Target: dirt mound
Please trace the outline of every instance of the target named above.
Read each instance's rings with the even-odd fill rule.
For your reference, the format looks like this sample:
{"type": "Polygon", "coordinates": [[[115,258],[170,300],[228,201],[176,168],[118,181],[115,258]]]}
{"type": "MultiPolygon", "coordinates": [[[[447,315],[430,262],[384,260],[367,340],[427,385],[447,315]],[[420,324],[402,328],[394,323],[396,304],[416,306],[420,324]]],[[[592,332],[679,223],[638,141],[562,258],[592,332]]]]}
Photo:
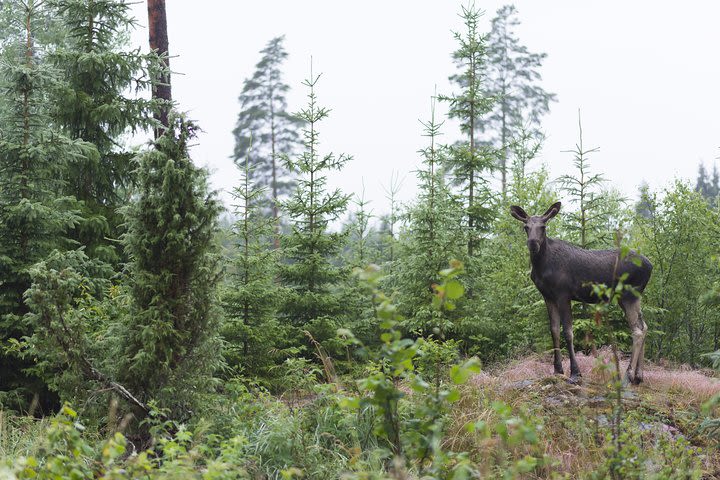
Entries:
{"type": "MultiPolygon", "coordinates": [[[[577,359],[583,379],[581,385],[571,385],[567,383],[567,376],[554,376],[551,355],[533,355],[510,362],[507,366],[492,368],[477,375],[471,380],[477,386],[490,386],[503,390],[511,389],[516,390],[541,388],[548,390],[561,391],[591,398],[598,387],[605,389],[610,376],[610,371],[615,368],[612,364],[612,353],[609,348],[604,348],[598,352],[597,357],[578,353],[577,359]]],[[[644,383],[637,387],[627,388],[625,393],[630,401],[633,397],[633,392],[672,394],[681,395],[685,403],[698,405],[720,392],[720,380],[710,371],[692,369],[686,366],[673,366],[655,364],[646,361],[644,379],[644,383]]],[[[623,375],[628,365],[628,359],[624,358],[619,362],[623,375]]],[[[569,372],[569,360],[565,358],[563,364],[565,372],[569,372]]]]}

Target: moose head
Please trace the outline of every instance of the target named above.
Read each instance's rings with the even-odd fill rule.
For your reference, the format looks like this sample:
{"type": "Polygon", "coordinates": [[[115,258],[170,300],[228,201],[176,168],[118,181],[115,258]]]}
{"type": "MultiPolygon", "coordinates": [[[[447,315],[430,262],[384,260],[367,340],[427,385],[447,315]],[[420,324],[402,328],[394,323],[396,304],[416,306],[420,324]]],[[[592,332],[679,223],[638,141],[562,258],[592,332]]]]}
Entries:
{"type": "Polygon", "coordinates": [[[536,254],[540,252],[544,245],[546,240],[546,223],[558,213],[561,207],[561,202],[555,202],[542,216],[529,216],[520,206],[511,206],[511,215],[524,223],[524,228],[527,234],[528,238],[527,242],[528,248],[532,254],[536,254]]]}

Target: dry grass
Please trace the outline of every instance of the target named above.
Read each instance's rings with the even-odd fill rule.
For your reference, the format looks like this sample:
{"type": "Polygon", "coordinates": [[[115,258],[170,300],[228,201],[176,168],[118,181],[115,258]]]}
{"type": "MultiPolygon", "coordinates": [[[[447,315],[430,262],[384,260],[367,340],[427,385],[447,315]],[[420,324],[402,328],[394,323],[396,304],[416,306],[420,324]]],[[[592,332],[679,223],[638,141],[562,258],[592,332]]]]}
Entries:
{"type": "MultiPolygon", "coordinates": [[[[720,378],[714,377],[711,371],[695,370],[685,365],[677,366],[658,365],[645,361],[644,383],[638,388],[643,391],[682,393],[688,403],[699,405],[720,392],[720,378]]],[[[503,390],[516,387],[518,382],[543,379],[553,375],[551,355],[532,355],[527,357],[513,361],[507,366],[493,368],[474,377],[471,382],[477,386],[492,386],[503,390]]],[[[606,373],[598,367],[600,363],[610,363],[613,355],[608,347],[598,351],[597,357],[578,353],[576,357],[585,383],[592,385],[606,383],[608,379],[606,373]]],[[[628,359],[624,357],[621,361],[621,373],[628,367],[628,359]]],[[[569,372],[569,360],[564,357],[563,366],[565,373],[569,372]]]]}
{"type": "MultiPolygon", "coordinates": [[[[608,430],[601,425],[610,416],[612,395],[608,382],[610,369],[614,369],[611,349],[602,349],[596,357],[580,353],[576,356],[584,380],[580,386],[568,384],[563,377],[553,375],[551,355],[530,355],[490,369],[474,376],[464,389],[462,399],[454,409],[454,420],[447,442],[451,448],[463,449],[481,457],[488,448],[466,433],[465,425],[480,420],[492,421],[494,412],[488,407],[493,400],[500,400],[512,406],[516,412],[528,411],[531,417],[542,418],[544,428],[540,447],[543,452],[554,459],[555,465],[535,478],[551,478],[553,472],[573,478],[583,478],[605,461],[605,435],[608,430]]],[[[697,427],[702,419],[698,413],[702,403],[720,392],[720,380],[710,372],[694,370],[684,366],[659,365],[646,362],[644,384],[626,387],[624,403],[626,413],[634,411],[648,424],[655,424],[676,433],[681,433],[693,443],[708,449],[703,465],[709,476],[720,471],[720,457],[716,448],[698,435],[697,427]]],[[[621,359],[621,373],[627,368],[628,358],[621,359]]],[[[565,372],[569,372],[569,361],[565,357],[563,365],[565,372]]]]}

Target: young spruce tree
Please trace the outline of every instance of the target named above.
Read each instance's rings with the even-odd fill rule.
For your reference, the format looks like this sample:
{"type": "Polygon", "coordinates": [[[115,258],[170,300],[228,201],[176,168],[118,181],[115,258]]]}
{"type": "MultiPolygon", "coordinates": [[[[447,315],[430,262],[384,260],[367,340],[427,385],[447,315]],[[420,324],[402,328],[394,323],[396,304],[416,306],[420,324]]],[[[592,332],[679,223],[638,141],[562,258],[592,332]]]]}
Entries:
{"type": "Polygon", "coordinates": [[[132,314],[127,318],[120,381],[143,401],[155,398],[161,407],[169,408],[174,419],[183,418],[193,406],[199,393],[206,391],[221,360],[218,336],[218,318],[215,306],[216,287],[219,279],[217,247],[214,239],[220,205],[213,192],[208,191],[207,172],[194,166],[188,155],[188,143],[194,136],[195,126],[181,117],[171,115],[169,124],[152,149],[140,155],[138,177],[138,197],[125,210],[127,229],[124,239],[126,254],[130,257],[129,274],[132,302],[132,314]]]}
{"type": "Polygon", "coordinates": [[[298,175],[296,191],[283,205],[290,219],[291,231],[281,239],[287,261],[280,266],[280,277],[288,291],[281,309],[281,316],[300,334],[306,329],[320,342],[334,338],[338,323],[338,316],[344,311],[344,305],[335,288],[345,278],[346,272],[332,261],[343,248],[345,234],[328,232],[328,225],[345,212],[349,197],[337,189],[329,192],[327,188],[328,172],[340,169],[352,158],[345,154],[319,153],[318,123],[328,116],[329,110],[318,105],[315,89],[320,76],[314,76],[311,69],[310,77],[303,84],[309,88],[308,103],[296,116],[306,123],[303,130],[304,151],[295,157],[283,156],[285,167],[298,175]]]}
{"type": "Polygon", "coordinates": [[[73,195],[82,203],[81,220],[72,233],[72,237],[84,246],[88,255],[116,264],[122,247],[117,241],[122,220],[118,208],[126,203],[133,180],[134,165],[132,159],[135,154],[123,147],[122,135],[149,128],[152,124],[151,110],[156,101],[135,94],[151,89],[150,71],[160,67],[155,54],[142,54],[137,50],[126,49],[123,40],[135,23],[130,16],[130,5],[124,0],[52,0],[50,4],[53,12],[68,31],[67,43],[52,55],[52,60],[65,79],[56,92],[57,107],[53,113],[53,119],[70,138],[84,140],[95,145],[101,155],[77,160],[70,165],[65,174],[68,195],[73,195]]]}
{"type": "Polygon", "coordinates": [[[41,29],[43,20],[47,17],[39,2],[30,1],[24,2],[12,2],[13,11],[25,29],[21,44],[0,68],[0,79],[5,107],[1,110],[0,165],[0,335],[4,347],[0,356],[0,390],[5,398],[0,398],[6,406],[27,407],[27,402],[37,395],[43,408],[53,408],[53,400],[32,370],[35,360],[31,358],[19,358],[23,338],[32,334],[32,327],[23,316],[28,311],[23,299],[24,292],[31,286],[30,267],[47,256],[52,250],[71,247],[65,233],[76,224],[78,218],[74,199],[63,196],[63,174],[69,164],[79,159],[96,157],[97,153],[91,146],[82,142],[73,142],[52,130],[53,124],[49,116],[48,94],[58,82],[58,74],[45,61],[41,45],[36,44],[35,32],[41,29]]]}
{"type": "Polygon", "coordinates": [[[223,294],[223,305],[227,319],[222,330],[226,343],[225,358],[227,364],[247,376],[268,378],[274,365],[284,334],[276,318],[276,312],[279,299],[279,292],[274,280],[277,261],[277,250],[267,249],[267,238],[273,234],[274,218],[263,215],[258,200],[266,195],[265,188],[252,184],[252,167],[249,160],[251,153],[249,149],[244,166],[241,186],[235,189],[233,195],[237,203],[235,211],[237,219],[233,227],[233,235],[237,249],[232,280],[223,294]]]}
{"type": "Polygon", "coordinates": [[[264,196],[256,199],[262,206],[266,216],[271,216],[276,223],[274,231],[276,249],[278,245],[279,221],[279,201],[291,194],[294,184],[292,174],[280,160],[280,156],[289,155],[300,142],[299,130],[302,125],[302,119],[288,113],[286,96],[289,86],[283,82],[281,66],[287,55],[283,45],[284,35],[271,40],[261,52],[263,56],[251,78],[245,80],[242,92],[239,98],[242,108],[233,132],[236,142],[233,157],[240,167],[247,157],[252,143],[252,155],[249,160],[253,168],[251,172],[253,183],[266,188],[264,196]]]}
{"type": "Polygon", "coordinates": [[[450,77],[451,81],[460,87],[460,92],[451,96],[441,96],[440,99],[449,102],[449,117],[458,119],[461,123],[461,130],[467,137],[466,141],[456,144],[445,161],[454,183],[462,188],[466,208],[467,244],[468,257],[472,258],[475,254],[478,238],[487,228],[493,216],[491,205],[491,193],[487,177],[482,176],[491,170],[495,161],[494,152],[490,145],[480,143],[477,137],[478,124],[492,109],[493,99],[485,96],[483,82],[487,59],[486,39],[479,31],[479,19],[483,13],[472,4],[468,8],[462,7],[462,16],[466,29],[464,33],[455,32],[455,37],[460,46],[452,55],[461,72],[450,77]]]}
{"type": "Polygon", "coordinates": [[[599,148],[585,149],[583,142],[583,133],[580,115],[578,119],[579,139],[574,149],[568,152],[574,155],[575,174],[561,176],[558,180],[561,190],[577,209],[566,214],[563,224],[569,233],[570,240],[576,243],[583,248],[610,248],[613,244],[615,229],[611,228],[614,221],[614,217],[621,212],[623,200],[616,194],[603,188],[606,180],[602,174],[592,174],[588,156],[599,148]]]}
{"type": "Polygon", "coordinates": [[[421,151],[424,167],[418,171],[419,187],[420,191],[416,203],[408,210],[408,227],[401,239],[398,260],[394,273],[396,287],[399,293],[399,310],[406,319],[405,326],[410,330],[427,335],[437,332],[448,333],[453,327],[446,313],[432,307],[433,287],[440,282],[439,271],[444,270],[451,260],[463,260],[465,251],[461,225],[463,214],[462,205],[446,184],[440,165],[444,152],[437,142],[442,124],[435,120],[435,102],[433,98],[430,121],[423,122],[424,134],[429,140],[429,145],[421,151]]]}

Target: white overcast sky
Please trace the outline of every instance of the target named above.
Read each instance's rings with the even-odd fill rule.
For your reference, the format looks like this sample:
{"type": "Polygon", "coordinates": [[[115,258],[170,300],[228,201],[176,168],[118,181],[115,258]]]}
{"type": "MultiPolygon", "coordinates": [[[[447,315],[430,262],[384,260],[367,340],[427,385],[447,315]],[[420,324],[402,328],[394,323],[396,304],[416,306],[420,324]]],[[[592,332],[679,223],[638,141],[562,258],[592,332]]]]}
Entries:
{"type": "MultiPolygon", "coordinates": [[[[311,55],[315,72],[323,73],[317,91],[320,103],[332,109],[330,117],[320,126],[321,150],[352,154],[354,158],[341,173],[332,175],[332,184],[349,193],[360,193],[363,185],[376,215],[388,210],[384,190],[393,171],[406,178],[399,196],[406,202],[416,194],[414,171],[421,161],[417,152],[424,144],[419,119],[428,119],[432,92],[451,93],[447,76],[455,71],[449,55],[456,47],[451,31],[461,29],[460,2],[416,0],[355,1],[325,0],[204,0],[167,0],[167,7],[174,100],[204,129],[193,152],[194,161],[211,169],[214,188],[226,192],[236,185],[239,175],[229,157],[234,147],[232,132],[239,110],[238,97],[244,79],[250,76],[268,39],[284,34],[289,57],[285,65],[285,81],[292,87],[288,97],[292,112],[303,106],[306,92],[300,81],[308,76],[311,55]]],[[[577,141],[577,111],[581,108],[585,146],[601,149],[591,157],[592,167],[633,199],[643,179],[656,189],[665,186],[676,177],[695,179],[698,162],[715,163],[720,148],[720,1],[527,0],[514,2],[476,1],[485,12],[482,30],[489,31],[489,21],[501,5],[515,3],[522,23],[515,32],[530,51],[549,54],[542,69],[543,87],[559,96],[542,123],[547,137],[539,163],[546,164],[553,179],[572,169],[572,155],[561,151],[572,149],[577,141]]],[[[133,34],[133,42],[147,46],[147,8],[143,2],[132,7],[141,27],[133,34]]],[[[459,136],[447,122],[444,139],[451,141],[459,136]]]]}

